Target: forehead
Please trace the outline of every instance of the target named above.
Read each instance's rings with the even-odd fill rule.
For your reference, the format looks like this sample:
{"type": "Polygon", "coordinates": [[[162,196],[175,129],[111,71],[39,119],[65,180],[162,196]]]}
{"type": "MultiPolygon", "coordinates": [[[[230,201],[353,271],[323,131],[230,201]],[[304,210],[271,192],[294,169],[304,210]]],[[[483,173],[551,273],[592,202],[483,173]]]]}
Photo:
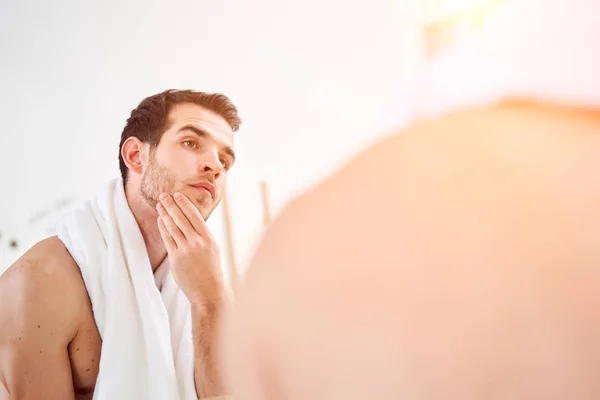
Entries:
{"type": "Polygon", "coordinates": [[[170,111],[168,117],[168,131],[175,133],[182,127],[186,125],[193,125],[208,133],[215,139],[231,146],[233,143],[233,131],[225,119],[218,114],[199,105],[191,103],[180,103],[173,106],[170,111]]]}

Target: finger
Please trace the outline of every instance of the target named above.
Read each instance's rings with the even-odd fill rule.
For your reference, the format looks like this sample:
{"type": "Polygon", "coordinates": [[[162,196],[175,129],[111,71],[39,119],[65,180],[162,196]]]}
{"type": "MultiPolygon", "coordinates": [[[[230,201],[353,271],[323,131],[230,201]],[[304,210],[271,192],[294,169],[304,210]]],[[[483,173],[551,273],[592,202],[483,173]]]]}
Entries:
{"type": "Polygon", "coordinates": [[[188,219],[181,210],[180,208],[170,195],[163,193],[159,198],[162,204],[176,225],[187,239],[193,237],[196,233],[193,227],[188,219]]]}
{"type": "Polygon", "coordinates": [[[182,232],[177,226],[169,214],[161,203],[157,203],[157,209],[162,220],[168,232],[175,242],[177,247],[181,247],[185,242],[185,238],[182,232]]]}
{"type": "Polygon", "coordinates": [[[157,222],[160,234],[168,253],[171,253],[178,248],[174,240],[170,234],[169,234],[167,229],[161,217],[158,217],[157,222]]]}
{"type": "Polygon", "coordinates": [[[179,207],[195,231],[199,234],[204,237],[208,237],[210,235],[210,231],[204,219],[197,208],[186,196],[181,193],[175,193],[173,196],[179,207]]]}

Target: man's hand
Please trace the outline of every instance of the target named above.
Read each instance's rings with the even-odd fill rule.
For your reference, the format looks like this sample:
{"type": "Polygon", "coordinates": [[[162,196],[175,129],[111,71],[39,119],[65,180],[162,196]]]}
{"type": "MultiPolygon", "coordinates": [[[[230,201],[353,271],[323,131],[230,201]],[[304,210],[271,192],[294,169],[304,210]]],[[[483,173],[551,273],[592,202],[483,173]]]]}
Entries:
{"type": "Polygon", "coordinates": [[[171,269],[174,279],[191,303],[192,329],[194,348],[194,377],[198,398],[205,398],[224,394],[221,376],[218,370],[213,349],[215,344],[217,323],[224,298],[219,249],[202,216],[189,199],[181,193],[175,193],[172,197],[163,193],[157,206],[159,214],[158,225],[161,236],[167,250],[171,269]]]}
{"type": "Polygon", "coordinates": [[[159,215],[158,225],[161,236],[167,250],[173,277],[183,292],[193,305],[200,305],[205,306],[221,299],[223,289],[219,248],[200,213],[188,198],[180,193],[176,193],[172,196],[164,193],[159,196],[160,201],[157,206],[159,215]]]}

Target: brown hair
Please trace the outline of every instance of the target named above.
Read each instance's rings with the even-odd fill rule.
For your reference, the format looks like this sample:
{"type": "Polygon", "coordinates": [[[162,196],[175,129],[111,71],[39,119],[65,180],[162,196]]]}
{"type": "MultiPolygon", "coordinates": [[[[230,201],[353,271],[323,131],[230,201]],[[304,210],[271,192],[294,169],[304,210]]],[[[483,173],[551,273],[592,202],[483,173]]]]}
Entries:
{"type": "Polygon", "coordinates": [[[187,90],[178,90],[170,89],[146,98],[132,111],[122,132],[119,147],[119,165],[122,178],[125,183],[127,177],[128,169],[121,154],[123,143],[130,137],[136,137],[143,142],[150,144],[151,148],[158,146],[161,138],[168,125],[168,116],[172,107],[179,103],[193,103],[212,111],[224,118],[234,132],[238,130],[241,123],[237,109],[226,95],[218,93],[210,93],[187,90]]]}

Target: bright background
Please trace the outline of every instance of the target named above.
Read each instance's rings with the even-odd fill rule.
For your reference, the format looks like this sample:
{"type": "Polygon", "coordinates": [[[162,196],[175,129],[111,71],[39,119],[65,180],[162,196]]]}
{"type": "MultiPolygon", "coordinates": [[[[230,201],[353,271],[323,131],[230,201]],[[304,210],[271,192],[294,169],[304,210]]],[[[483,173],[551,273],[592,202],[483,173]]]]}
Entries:
{"type": "MultiPolygon", "coordinates": [[[[2,194],[0,202],[0,272],[40,238],[51,235],[57,218],[75,202],[90,196],[107,180],[118,176],[118,141],[127,116],[142,98],[168,88],[188,88],[226,93],[238,107],[244,122],[236,140],[239,160],[230,177],[231,213],[235,256],[239,270],[244,268],[263,229],[263,211],[260,192],[260,180],[268,181],[271,211],[275,216],[292,197],[325,176],[371,142],[403,125],[409,117],[411,84],[426,60],[428,37],[423,23],[432,24],[476,9],[482,1],[398,0],[355,2],[344,0],[319,0],[121,1],[85,2],[70,0],[51,2],[26,0],[0,3],[1,98],[0,166],[2,194]]],[[[209,222],[226,255],[226,242],[222,212],[216,212],[209,222]]]]}

